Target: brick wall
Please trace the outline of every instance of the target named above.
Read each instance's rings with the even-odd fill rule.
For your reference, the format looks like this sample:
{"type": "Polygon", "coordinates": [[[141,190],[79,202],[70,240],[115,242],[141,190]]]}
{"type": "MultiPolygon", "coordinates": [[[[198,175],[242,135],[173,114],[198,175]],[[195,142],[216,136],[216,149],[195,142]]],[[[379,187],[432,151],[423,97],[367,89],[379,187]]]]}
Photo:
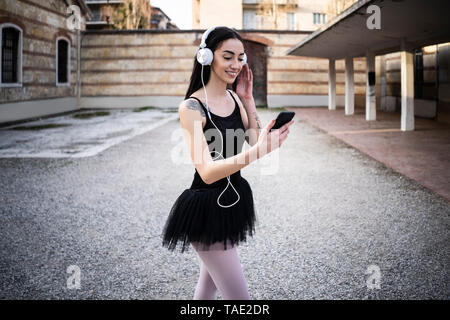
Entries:
{"type": "MultiPolygon", "coordinates": [[[[185,95],[192,70],[195,55],[203,31],[195,30],[170,31],[164,30],[144,31],[88,31],[83,35],[81,60],[82,92],[83,97],[148,97],[147,104],[156,103],[152,97],[172,97],[180,99],[185,95]]],[[[326,96],[328,92],[328,61],[323,59],[286,56],[284,52],[309,34],[304,32],[258,32],[240,31],[244,39],[262,43],[267,46],[269,54],[267,61],[267,95],[301,96],[316,95],[326,96]]],[[[365,95],[365,58],[355,59],[355,95],[365,95]]],[[[344,61],[337,61],[337,95],[343,95],[345,91],[344,61]]]]}
{"type": "Polygon", "coordinates": [[[69,15],[65,12],[67,7],[65,1],[59,0],[40,1],[36,0],[1,0],[0,5],[0,23],[12,23],[17,25],[23,30],[22,77],[22,87],[2,88],[0,95],[0,103],[22,102],[40,99],[72,97],[76,94],[76,75],[77,65],[76,34],[67,28],[66,20],[69,15]],[[70,86],[56,86],[56,40],[57,36],[65,36],[71,43],[70,51],[71,63],[70,86]]]}

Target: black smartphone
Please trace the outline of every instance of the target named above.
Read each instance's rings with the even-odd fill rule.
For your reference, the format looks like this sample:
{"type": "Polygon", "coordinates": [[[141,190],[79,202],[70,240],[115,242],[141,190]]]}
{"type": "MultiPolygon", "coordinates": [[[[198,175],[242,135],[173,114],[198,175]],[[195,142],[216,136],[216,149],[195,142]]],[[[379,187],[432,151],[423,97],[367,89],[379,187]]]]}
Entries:
{"type": "Polygon", "coordinates": [[[279,113],[277,117],[274,126],[269,130],[271,131],[277,129],[278,129],[284,125],[285,124],[291,121],[295,114],[295,112],[289,111],[283,111],[279,113]]]}

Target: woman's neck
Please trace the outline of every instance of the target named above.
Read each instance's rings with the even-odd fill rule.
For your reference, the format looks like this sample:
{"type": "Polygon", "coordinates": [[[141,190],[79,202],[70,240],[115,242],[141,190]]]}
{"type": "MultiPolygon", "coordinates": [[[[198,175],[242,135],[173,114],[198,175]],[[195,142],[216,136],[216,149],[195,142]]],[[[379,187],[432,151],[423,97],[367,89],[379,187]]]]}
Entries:
{"type": "MultiPolygon", "coordinates": [[[[206,86],[205,87],[207,92],[208,100],[211,101],[222,101],[225,97],[226,99],[226,91],[227,83],[221,80],[217,77],[212,74],[211,72],[211,76],[206,86]]],[[[203,95],[204,94],[204,90],[202,90],[203,95]]]]}

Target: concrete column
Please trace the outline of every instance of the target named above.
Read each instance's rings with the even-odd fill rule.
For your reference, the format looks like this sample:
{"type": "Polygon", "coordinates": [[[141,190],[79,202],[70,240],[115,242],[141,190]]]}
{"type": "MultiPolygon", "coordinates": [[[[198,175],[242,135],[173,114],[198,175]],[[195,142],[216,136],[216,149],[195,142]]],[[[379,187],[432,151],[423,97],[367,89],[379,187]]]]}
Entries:
{"type": "Polygon", "coordinates": [[[331,110],[336,110],[336,79],[335,60],[333,59],[329,59],[329,77],[328,98],[328,109],[331,110]]]}
{"type": "MultiPolygon", "coordinates": [[[[77,108],[81,110],[81,62],[80,64],[81,58],[81,38],[80,29],[77,29],[77,108]]],[[[70,46],[69,49],[70,51],[70,46]]],[[[70,78],[70,73],[69,76],[70,78]]]]}
{"type": "Polygon", "coordinates": [[[379,84],[380,82],[380,110],[384,111],[388,111],[387,104],[387,97],[386,99],[387,93],[386,70],[385,65],[386,67],[386,62],[385,55],[381,55],[383,56],[379,56],[378,74],[380,79],[379,84]]]}
{"type": "Polygon", "coordinates": [[[350,115],[354,114],[354,79],[353,62],[353,58],[351,57],[346,57],[345,60],[345,115],[350,115]]]}
{"type": "Polygon", "coordinates": [[[372,121],[376,120],[376,93],[375,78],[374,74],[373,79],[374,83],[369,84],[369,72],[375,72],[375,55],[371,52],[367,52],[366,55],[366,121],[372,121]]]}
{"type": "Polygon", "coordinates": [[[401,131],[414,131],[414,80],[413,57],[413,53],[406,51],[401,51],[401,131]]]}

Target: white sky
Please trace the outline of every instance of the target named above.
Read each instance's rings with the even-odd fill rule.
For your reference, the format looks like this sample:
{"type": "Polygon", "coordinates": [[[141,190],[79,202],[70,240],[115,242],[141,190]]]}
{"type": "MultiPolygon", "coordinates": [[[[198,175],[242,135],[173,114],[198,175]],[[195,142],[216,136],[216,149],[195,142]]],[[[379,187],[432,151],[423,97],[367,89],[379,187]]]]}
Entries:
{"type": "Polygon", "coordinates": [[[192,0],[150,0],[150,4],[153,6],[158,7],[166,13],[174,24],[175,23],[180,29],[192,29],[192,0]]]}

